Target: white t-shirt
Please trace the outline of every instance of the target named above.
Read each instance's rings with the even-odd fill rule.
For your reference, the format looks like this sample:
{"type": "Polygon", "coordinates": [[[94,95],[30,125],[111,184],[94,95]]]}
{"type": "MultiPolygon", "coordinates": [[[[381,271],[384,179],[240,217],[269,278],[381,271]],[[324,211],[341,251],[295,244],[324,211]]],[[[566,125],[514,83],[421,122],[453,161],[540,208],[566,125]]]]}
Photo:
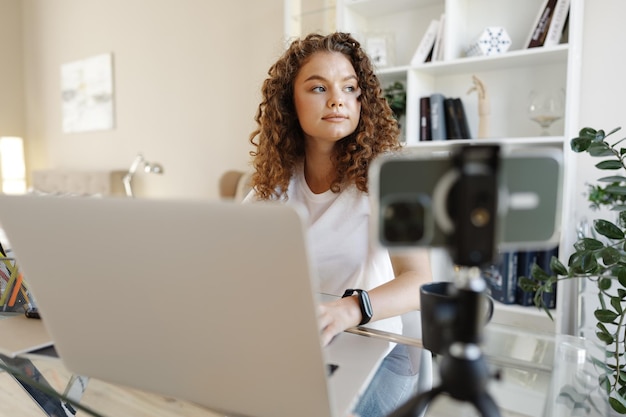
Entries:
{"type": "MultiPolygon", "coordinates": [[[[393,279],[394,274],[388,252],[371,244],[369,238],[369,227],[370,205],[368,196],[352,185],[344,189],[338,194],[329,190],[321,194],[316,194],[311,191],[304,177],[303,167],[299,167],[291,180],[287,192],[288,199],[286,204],[297,206],[303,215],[307,233],[307,243],[312,267],[319,280],[319,292],[340,296],[349,288],[370,290],[393,279]]],[[[371,322],[366,326],[400,334],[403,330],[400,316],[387,319],[371,322]]],[[[244,201],[255,201],[253,190],[244,201]]]]}

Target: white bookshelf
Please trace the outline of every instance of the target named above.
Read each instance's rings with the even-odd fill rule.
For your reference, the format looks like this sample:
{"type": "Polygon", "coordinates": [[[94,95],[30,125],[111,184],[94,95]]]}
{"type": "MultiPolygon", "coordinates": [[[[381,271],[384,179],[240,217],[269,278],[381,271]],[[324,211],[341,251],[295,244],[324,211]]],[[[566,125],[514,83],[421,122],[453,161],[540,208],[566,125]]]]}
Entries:
{"type": "MultiPolygon", "coordinates": [[[[419,99],[435,92],[462,99],[473,139],[478,132],[478,94],[467,92],[473,85],[471,76],[476,75],[485,84],[490,101],[490,129],[487,142],[504,143],[522,146],[548,146],[562,148],[564,152],[563,215],[561,248],[571,248],[575,240],[573,226],[567,223],[570,219],[576,159],[569,147],[569,139],[576,136],[580,127],[578,121],[580,70],[584,0],[571,0],[568,42],[551,47],[526,48],[529,35],[542,4],[541,0],[285,0],[289,5],[298,4],[285,10],[323,10],[323,25],[302,27],[303,32],[339,30],[352,33],[363,45],[370,36],[383,36],[391,40],[389,48],[393,59],[392,65],[376,69],[384,88],[398,80],[405,84],[407,92],[407,108],[403,123],[404,139],[409,146],[435,148],[450,146],[458,141],[419,142],[419,99]],[[564,88],[566,104],[564,117],[550,127],[551,136],[539,136],[541,128],[527,117],[528,96],[531,90],[540,90],[556,86],[564,88]],[[438,19],[445,12],[445,24],[443,38],[444,51],[443,60],[415,65],[409,63],[431,19],[438,19]],[[504,27],[512,41],[507,52],[492,56],[466,57],[464,51],[486,27],[504,27]],[[335,25],[328,23],[334,19],[335,25]]],[[[558,332],[573,332],[575,318],[575,289],[568,283],[559,287],[558,306],[550,327],[558,332]]],[[[529,314],[539,319],[544,313],[533,307],[517,309],[507,306],[502,309],[509,315],[529,314]]],[[[562,250],[560,257],[565,263],[569,255],[562,250]]]]}

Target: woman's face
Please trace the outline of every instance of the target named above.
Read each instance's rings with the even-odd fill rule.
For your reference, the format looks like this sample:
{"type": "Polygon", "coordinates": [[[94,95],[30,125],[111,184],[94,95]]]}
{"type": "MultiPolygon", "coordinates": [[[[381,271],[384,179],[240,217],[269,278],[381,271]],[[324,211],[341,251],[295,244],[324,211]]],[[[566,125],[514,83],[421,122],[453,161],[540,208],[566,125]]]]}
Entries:
{"type": "Polygon", "coordinates": [[[334,143],[354,132],[359,122],[361,107],[361,103],[359,99],[361,92],[358,86],[358,79],[351,63],[347,57],[338,52],[318,52],[311,56],[309,60],[300,69],[294,81],[294,102],[297,116],[307,141],[316,141],[334,143]]]}

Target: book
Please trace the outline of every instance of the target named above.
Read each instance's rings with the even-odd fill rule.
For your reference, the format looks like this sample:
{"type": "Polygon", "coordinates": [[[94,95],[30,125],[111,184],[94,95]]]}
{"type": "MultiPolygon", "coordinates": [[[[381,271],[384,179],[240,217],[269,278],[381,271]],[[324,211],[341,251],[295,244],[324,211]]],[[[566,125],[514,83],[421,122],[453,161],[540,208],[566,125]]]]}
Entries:
{"type": "MultiPolygon", "coordinates": [[[[522,277],[533,278],[531,272],[532,267],[537,261],[539,252],[530,250],[518,252],[517,276],[522,277]]],[[[522,290],[519,286],[516,286],[516,303],[523,306],[529,306],[534,305],[534,292],[522,290]]]]}
{"type": "Polygon", "coordinates": [[[444,104],[445,96],[440,93],[434,93],[430,95],[430,108],[431,138],[433,141],[438,140],[446,140],[447,136],[444,104]]]}
{"type": "Polygon", "coordinates": [[[446,98],[444,101],[445,116],[447,139],[470,139],[469,127],[461,98],[446,98]]]}
{"type": "Polygon", "coordinates": [[[433,19],[429,24],[411,60],[411,65],[414,66],[424,63],[432,52],[437,35],[439,23],[439,20],[433,19]]]}
{"type": "Polygon", "coordinates": [[[461,137],[464,139],[471,139],[471,135],[468,121],[462,100],[460,98],[455,101],[455,106],[457,117],[459,118],[459,122],[461,127],[461,137]]]}
{"type": "Polygon", "coordinates": [[[569,19],[570,14],[568,12],[561,37],[560,43],[565,44],[569,43],[569,23],[570,17],[569,19]]]}
{"type": "Polygon", "coordinates": [[[517,252],[511,251],[501,253],[497,262],[487,267],[481,269],[481,274],[485,281],[489,294],[494,300],[504,304],[514,304],[516,298],[517,276],[517,252]]]}
{"type": "Polygon", "coordinates": [[[527,47],[530,48],[543,46],[549,27],[551,19],[553,15],[557,0],[545,0],[543,3],[538,15],[533,26],[527,42],[527,47]]]}
{"type": "Polygon", "coordinates": [[[554,11],[543,46],[551,46],[558,45],[561,41],[565,26],[565,24],[568,19],[571,0],[557,0],[557,2],[554,11]]]}
{"type": "Polygon", "coordinates": [[[432,140],[431,131],[431,121],[430,96],[424,96],[420,98],[420,134],[419,141],[428,141],[432,140]]]}
{"type": "Polygon", "coordinates": [[[439,20],[438,30],[433,48],[432,61],[443,61],[443,41],[445,21],[445,13],[442,13],[439,20]]]}

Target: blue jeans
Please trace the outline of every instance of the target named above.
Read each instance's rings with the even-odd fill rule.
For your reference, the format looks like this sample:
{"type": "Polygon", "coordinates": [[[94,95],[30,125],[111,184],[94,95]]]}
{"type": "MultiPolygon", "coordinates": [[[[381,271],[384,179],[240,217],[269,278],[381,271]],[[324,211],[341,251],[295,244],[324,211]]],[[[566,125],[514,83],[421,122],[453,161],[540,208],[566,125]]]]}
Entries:
{"type": "Polygon", "coordinates": [[[359,417],[384,417],[388,415],[417,393],[418,369],[414,367],[409,357],[409,348],[405,345],[397,344],[394,348],[384,359],[369,385],[355,408],[354,413],[359,417]]]}

